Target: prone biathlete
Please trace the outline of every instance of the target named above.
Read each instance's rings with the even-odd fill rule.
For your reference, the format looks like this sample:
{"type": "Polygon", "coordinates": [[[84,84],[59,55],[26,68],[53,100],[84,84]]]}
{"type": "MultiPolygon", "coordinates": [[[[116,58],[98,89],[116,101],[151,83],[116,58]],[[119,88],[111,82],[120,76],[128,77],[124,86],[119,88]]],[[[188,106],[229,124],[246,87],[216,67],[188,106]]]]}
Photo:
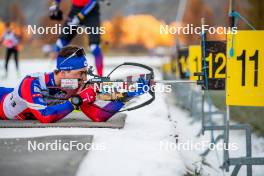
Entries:
{"type": "MultiPolygon", "coordinates": [[[[13,119],[14,120],[20,120],[35,119],[43,123],[48,123],[55,122],[65,117],[75,109],[76,103],[74,102],[72,97],[78,97],[81,101],[78,105],[83,113],[89,118],[96,122],[102,122],[106,121],[116,113],[125,105],[125,101],[120,100],[106,101],[101,104],[102,100],[96,100],[96,91],[92,85],[84,87],[85,83],[87,80],[87,62],[83,48],[72,46],[67,46],[60,51],[57,60],[57,69],[50,73],[36,73],[28,75],[22,80],[16,88],[10,88],[0,87],[0,119],[5,120],[13,119]],[[73,79],[77,80],[77,85],[70,94],[64,92],[57,88],[63,87],[63,80],[73,80],[73,79]],[[69,97],[65,99],[54,99],[54,97],[69,97]]],[[[131,92],[133,93],[125,95],[130,99],[142,93],[140,92],[131,92]]]]}
{"type": "MultiPolygon", "coordinates": [[[[95,59],[95,63],[97,72],[99,76],[103,76],[103,55],[100,46],[100,14],[99,3],[95,0],[71,0],[72,6],[67,19],[64,24],[62,28],[68,28],[68,30],[70,26],[80,26],[84,25],[85,27],[89,27],[92,29],[88,35],[89,39],[89,48],[95,59]]],[[[56,42],[55,51],[58,52],[64,47],[67,46],[77,33],[76,30],[72,30],[70,34],[62,33],[56,42]]],[[[50,18],[54,20],[62,20],[63,13],[60,9],[60,4],[61,0],[55,0],[49,8],[50,18]]]]}

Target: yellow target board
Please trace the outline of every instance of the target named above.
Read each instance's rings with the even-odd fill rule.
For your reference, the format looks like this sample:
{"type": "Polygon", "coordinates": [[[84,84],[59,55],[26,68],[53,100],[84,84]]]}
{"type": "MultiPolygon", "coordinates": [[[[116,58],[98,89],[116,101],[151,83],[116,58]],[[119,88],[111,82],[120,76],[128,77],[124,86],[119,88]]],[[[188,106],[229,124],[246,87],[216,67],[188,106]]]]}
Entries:
{"type": "Polygon", "coordinates": [[[188,57],[190,76],[190,80],[198,80],[198,76],[194,76],[194,73],[201,72],[202,68],[201,69],[202,65],[202,59],[201,46],[199,45],[192,45],[190,46],[189,47],[189,59],[188,57]]]}
{"type": "Polygon", "coordinates": [[[264,31],[238,31],[237,34],[227,36],[227,72],[226,95],[226,105],[243,106],[264,106],[264,42],[264,31]]]}
{"type": "Polygon", "coordinates": [[[163,73],[169,74],[170,72],[171,74],[171,63],[165,63],[162,65],[162,69],[163,73]]]}

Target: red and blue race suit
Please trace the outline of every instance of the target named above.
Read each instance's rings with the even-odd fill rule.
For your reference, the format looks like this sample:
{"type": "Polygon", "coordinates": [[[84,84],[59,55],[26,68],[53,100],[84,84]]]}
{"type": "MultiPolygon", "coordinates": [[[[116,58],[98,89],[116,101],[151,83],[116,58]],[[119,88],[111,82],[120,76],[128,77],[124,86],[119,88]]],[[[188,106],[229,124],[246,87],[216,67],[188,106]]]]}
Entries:
{"type": "MultiPolygon", "coordinates": [[[[21,82],[16,88],[8,88],[0,87],[0,119],[6,120],[11,119],[17,120],[36,119],[43,123],[48,123],[55,122],[61,119],[66,116],[74,110],[74,107],[69,100],[60,100],[55,103],[45,98],[49,87],[55,87],[54,73],[37,73],[25,77],[21,82]]],[[[88,117],[94,121],[99,122],[106,121],[110,118],[124,106],[124,103],[120,101],[113,101],[109,102],[104,102],[103,105],[96,102],[93,104],[85,104],[81,105],[81,109],[88,117]]],[[[60,93],[60,92],[54,89],[48,93],[53,96],[60,93]]]]}

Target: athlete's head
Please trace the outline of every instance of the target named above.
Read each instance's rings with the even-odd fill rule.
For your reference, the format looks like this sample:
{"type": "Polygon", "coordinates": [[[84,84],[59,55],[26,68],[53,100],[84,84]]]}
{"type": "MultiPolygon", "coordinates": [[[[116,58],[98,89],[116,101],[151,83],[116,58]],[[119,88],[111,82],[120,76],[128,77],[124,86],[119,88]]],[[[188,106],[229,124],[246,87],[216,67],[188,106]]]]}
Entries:
{"type": "Polygon", "coordinates": [[[79,85],[83,84],[83,82],[87,80],[87,63],[85,55],[84,49],[76,46],[66,46],[68,47],[64,47],[59,53],[57,59],[57,70],[55,70],[55,78],[56,76],[59,80],[59,85],[61,80],[62,79],[78,79],[79,81],[79,85]]]}
{"type": "Polygon", "coordinates": [[[10,25],[11,27],[10,22],[6,22],[5,25],[6,31],[10,32],[9,31],[11,30],[10,25]]]}

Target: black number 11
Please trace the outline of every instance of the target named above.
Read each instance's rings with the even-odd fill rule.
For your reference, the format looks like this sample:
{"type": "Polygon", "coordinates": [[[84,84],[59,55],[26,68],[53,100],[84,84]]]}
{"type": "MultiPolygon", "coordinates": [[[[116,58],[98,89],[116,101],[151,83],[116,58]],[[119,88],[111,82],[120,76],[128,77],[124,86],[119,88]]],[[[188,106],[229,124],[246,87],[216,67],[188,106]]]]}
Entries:
{"type": "MultiPolygon", "coordinates": [[[[254,55],[250,57],[249,58],[250,61],[254,61],[255,62],[254,67],[254,86],[257,87],[258,85],[258,55],[259,51],[257,50],[256,50],[254,55]]],[[[243,50],[243,51],[242,55],[238,56],[237,59],[237,60],[242,61],[242,86],[245,86],[246,66],[246,50],[243,50]]]]}
{"type": "Polygon", "coordinates": [[[254,86],[257,87],[258,85],[258,52],[260,51],[256,50],[254,56],[253,56],[248,59],[251,61],[255,61],[254,70],[254,86]]]}

